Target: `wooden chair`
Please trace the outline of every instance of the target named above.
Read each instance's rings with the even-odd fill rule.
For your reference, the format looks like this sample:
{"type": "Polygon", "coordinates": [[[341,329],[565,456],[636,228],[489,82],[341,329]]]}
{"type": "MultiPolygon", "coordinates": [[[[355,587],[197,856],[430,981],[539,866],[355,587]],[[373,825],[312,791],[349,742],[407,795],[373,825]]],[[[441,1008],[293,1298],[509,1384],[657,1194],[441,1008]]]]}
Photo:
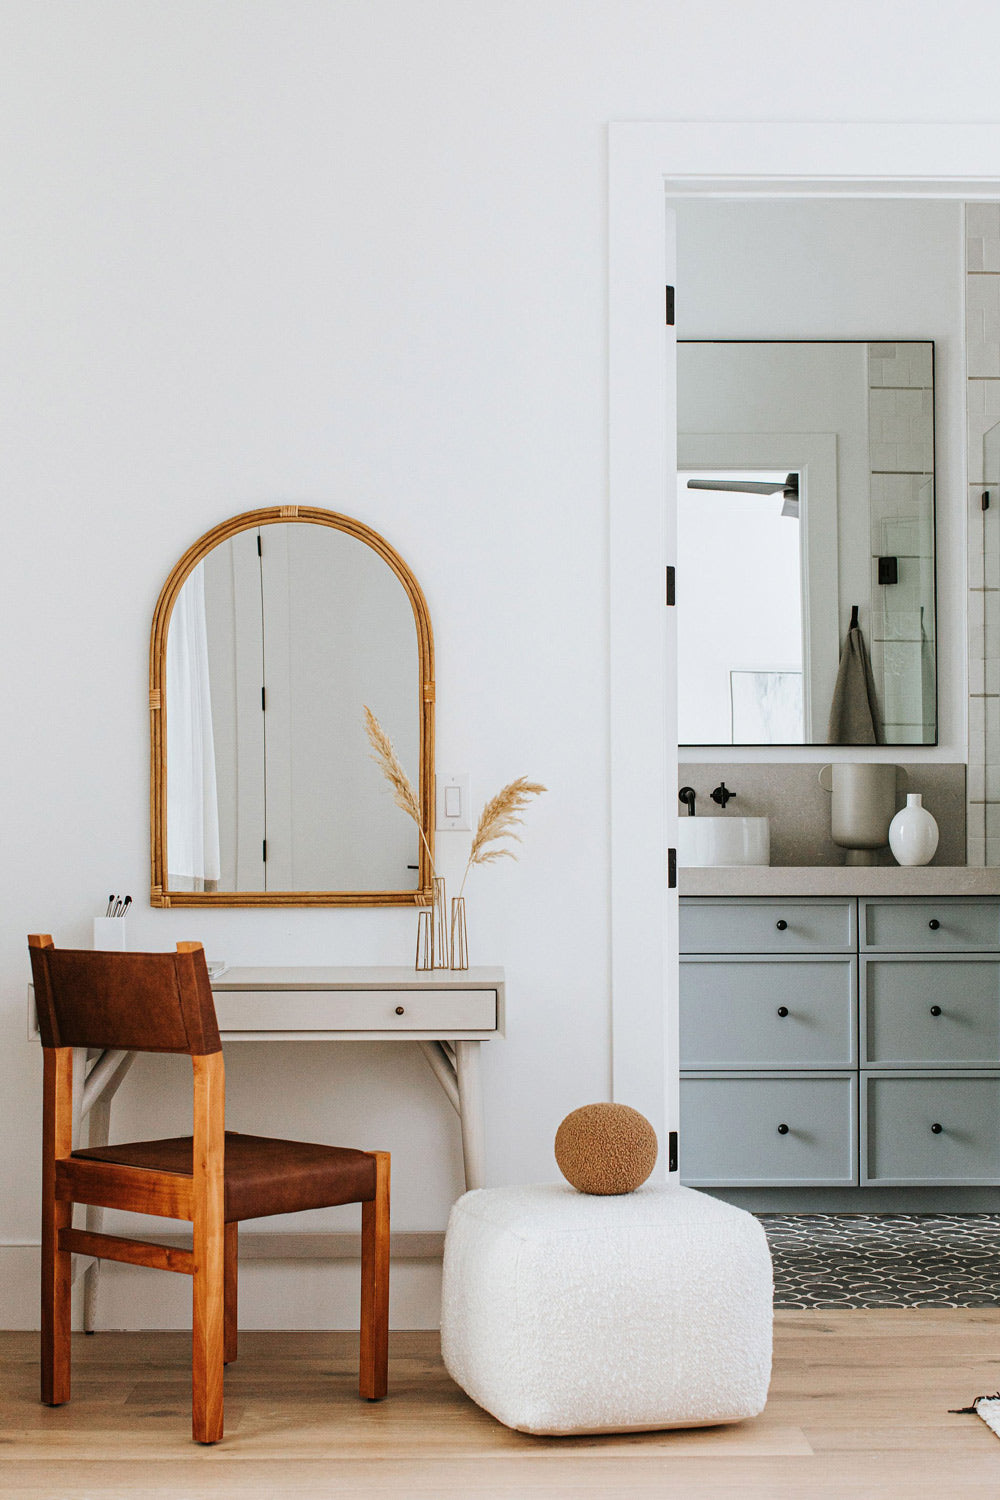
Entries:
{"type": "Polygon", "coordinates": [[[56,949],[47,934],[28,938],[44,1059],[41,1348],[41,1398],[54,1406],[69,1401],[71,1258],[73,1252],[192,1275],[193,1290],[193,1436],[200,1443],[215,1443],[223,1434],[223,1368],[237,1353],[237,1237],[239,1220],[351,1202],[362,1202],[361,1396],[371,1401],[385,1397],[387,1386],[390,1155],[225,1132],[223,1054],[203,949],[199,943],[178,943],[176,953],[116,953],[56,949]],[[72,1150],[73,1047],[189,1054],[193,1067],[193,1136],[72,1150]],[[191,1221],[194,1247],[189,1250],[72,1228],[74,1202],[191,1221]]]}

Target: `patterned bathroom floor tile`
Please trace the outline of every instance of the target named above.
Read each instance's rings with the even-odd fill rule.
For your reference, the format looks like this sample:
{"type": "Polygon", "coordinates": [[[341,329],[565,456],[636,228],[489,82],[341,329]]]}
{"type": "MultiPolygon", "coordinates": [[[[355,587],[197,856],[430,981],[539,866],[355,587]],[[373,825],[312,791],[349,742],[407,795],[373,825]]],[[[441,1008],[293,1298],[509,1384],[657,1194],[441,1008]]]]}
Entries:
{"type": "Polygon", "coordinates": [[[955,1215],[951,1214],[759,1214],[773,1255],[776,1308],[984,1307],[1000,1305],[1000,1214],[955,1215]]]}

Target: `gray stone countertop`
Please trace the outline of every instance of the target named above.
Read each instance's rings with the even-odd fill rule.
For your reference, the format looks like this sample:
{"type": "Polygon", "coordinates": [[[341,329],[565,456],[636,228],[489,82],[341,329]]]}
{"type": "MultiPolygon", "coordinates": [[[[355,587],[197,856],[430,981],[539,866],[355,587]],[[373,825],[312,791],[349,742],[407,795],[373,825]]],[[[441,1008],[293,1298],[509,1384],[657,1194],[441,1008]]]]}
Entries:
{"type": "Polygon", "coordinates": [[[682,868],[678,871],[680,896],[774,896],[781,897],[839,895],[860,896],[925,896],[1000,895],[1000,867],[942,866],[933,865],[898,867],[892,866],[737,866],[706,868],[682,868]]]}

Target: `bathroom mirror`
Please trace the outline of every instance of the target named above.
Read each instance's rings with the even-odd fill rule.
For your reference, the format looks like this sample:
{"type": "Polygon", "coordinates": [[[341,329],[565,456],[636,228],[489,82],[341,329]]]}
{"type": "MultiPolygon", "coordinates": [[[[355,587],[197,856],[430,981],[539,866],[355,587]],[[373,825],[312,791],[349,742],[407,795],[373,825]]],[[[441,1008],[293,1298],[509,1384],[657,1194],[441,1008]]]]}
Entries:
{"type": "Polygon", "coordinates": [[[423,592],[405,563],[382,537],[356,520],[322,509],[288,505],[245,513],[219,525],[192,546],[169,575],[154,613],[150,662],[152,905],[368,905],[425,903],[431,891],[434,677],[432,631],[423,592]],[[363,716],[368,705],[388,737],[422,806],[423,830],[398,806],[371,753],[363,716]]]}
{"type": "Polygon", "coordinates": [[[934,505],[934,344],[930,341],[715,341],[678,341],[678,704],[679,738],[684,745],[855,744],[933,744],[937,742],[934,505]]]}

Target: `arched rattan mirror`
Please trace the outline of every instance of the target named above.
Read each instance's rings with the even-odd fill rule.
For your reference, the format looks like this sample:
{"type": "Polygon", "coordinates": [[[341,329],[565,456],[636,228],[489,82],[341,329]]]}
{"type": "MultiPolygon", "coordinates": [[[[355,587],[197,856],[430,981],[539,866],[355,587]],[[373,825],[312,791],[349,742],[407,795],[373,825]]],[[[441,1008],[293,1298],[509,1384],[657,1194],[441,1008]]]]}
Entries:
{"type": "Polygon", "coordinates": [[[194,543],[171,571],[155,608],[150,655],[152,905],[156,906],[423,905],[430,899],[434,771],[434,674],[432,630],[424,595],[408,566],[384,539],[361,522],[323,509],[288,505],[248,512],[225,521],[194,543]],[[371,754],[363,720],[366,705],[376,716],[420,800],[422,828],[400,809],[371,754]]]}

